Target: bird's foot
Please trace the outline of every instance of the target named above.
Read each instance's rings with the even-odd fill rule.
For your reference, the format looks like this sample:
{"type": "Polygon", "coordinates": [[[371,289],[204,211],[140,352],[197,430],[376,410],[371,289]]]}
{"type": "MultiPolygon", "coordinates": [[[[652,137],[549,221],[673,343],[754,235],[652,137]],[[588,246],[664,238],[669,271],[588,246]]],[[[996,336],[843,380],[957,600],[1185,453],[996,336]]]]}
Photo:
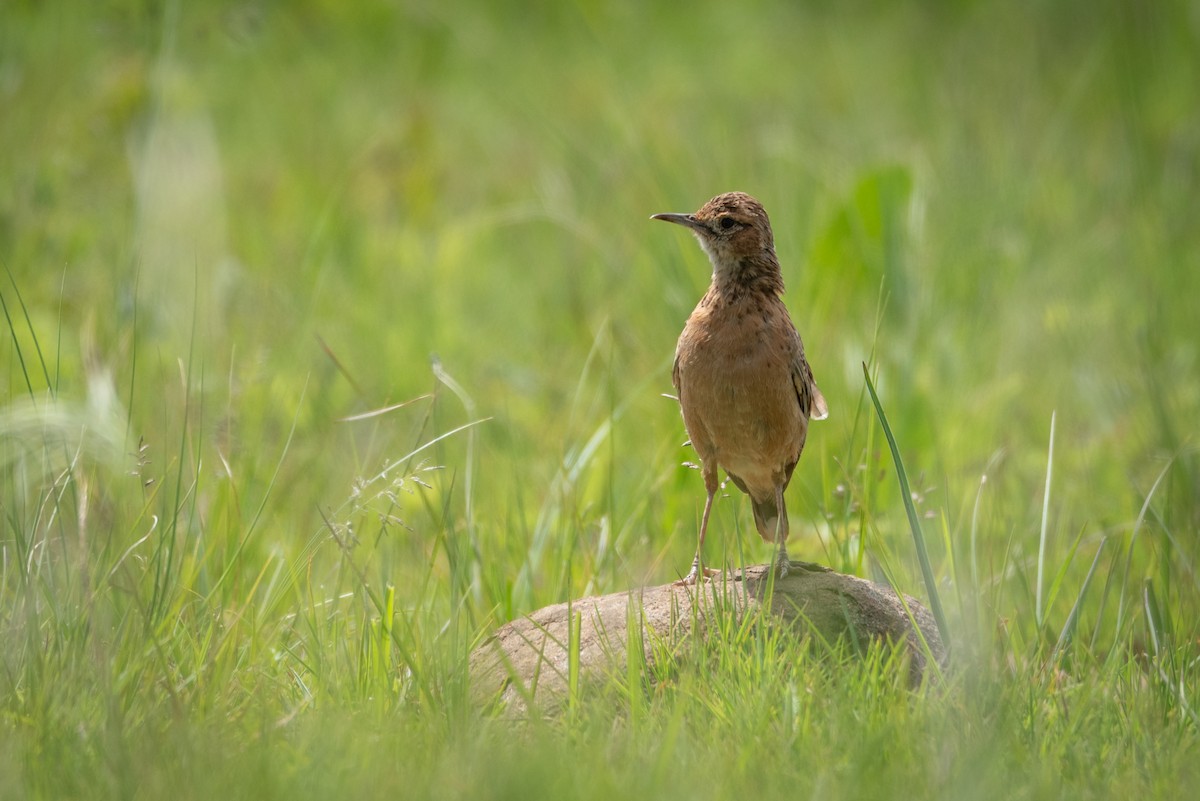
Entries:
{"type": "Polygon", "coordinates": [[[797,571],[818,572],[832,572],[831,568],[816,563],[791,560],[785,557],[773,561],[772,569],[778,579],[784,579],[790,574],[797,571]]]}
{"type": "Polygon", "coordinates": [[[721,571],[711,568],[707,568],[700,569],[696,566],[693,566],[692,570],[683,578],[673,583],[672,586],[694,586],[699,582],[701,574],[705,578],[709,578],[719,575],[721,571]]]}
{"type": "Polygon", "coordinates": [[[791,561],[785,557],[783,558],[777,558],[772,565],[772,569],[778,579],[782,580],[787,577],[790,571],[791,561]]]}

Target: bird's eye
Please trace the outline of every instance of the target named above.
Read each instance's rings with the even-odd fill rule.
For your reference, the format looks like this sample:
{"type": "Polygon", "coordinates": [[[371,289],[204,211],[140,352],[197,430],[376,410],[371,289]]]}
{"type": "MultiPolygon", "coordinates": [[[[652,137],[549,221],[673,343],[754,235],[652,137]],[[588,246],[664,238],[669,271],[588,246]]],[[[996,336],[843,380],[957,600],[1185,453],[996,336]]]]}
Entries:
{"type": "Polygon", "coordinates": [[[736,221],[732,217],[726,216],[721,219],[719,224],[722,229],[727,231],[731,229],[736,225],[736,221]]]}

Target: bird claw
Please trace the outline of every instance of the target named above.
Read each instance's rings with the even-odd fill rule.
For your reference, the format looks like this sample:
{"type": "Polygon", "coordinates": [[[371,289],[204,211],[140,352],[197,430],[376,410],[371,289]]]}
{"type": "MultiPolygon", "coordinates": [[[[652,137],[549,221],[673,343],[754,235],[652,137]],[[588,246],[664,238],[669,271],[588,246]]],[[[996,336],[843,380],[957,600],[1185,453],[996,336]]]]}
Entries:
{"type": "Polygon", "coordinates": [[[778,559],[772,566],[778,579],[783,579],[793,572],[797,571],[801,571],[821,573],[833,572],[831,568],[817,563],[800,561],[785,559],[778,559]]]}
{"type": "MultiPolygon", "coordinates": [[[[695,586],[699,581],[699,571],[693,568],[688,575],[672,584],[672,586],[684,587],[685,586],[695,586]]],[[[721,571],[711,568],[705,567],[702,571],[705,578],[710,578],[719,575],[721,571]]]]}

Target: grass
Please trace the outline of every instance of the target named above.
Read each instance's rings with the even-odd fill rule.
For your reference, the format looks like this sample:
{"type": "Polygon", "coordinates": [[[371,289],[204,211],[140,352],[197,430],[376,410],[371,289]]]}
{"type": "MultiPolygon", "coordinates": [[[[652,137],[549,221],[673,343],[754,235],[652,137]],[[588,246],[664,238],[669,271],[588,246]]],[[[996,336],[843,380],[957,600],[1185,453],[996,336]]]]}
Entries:
{"type": "MultiPolygon", "coordinates": [[[[1199,295],[1200,29],[1188,3],[936,4],[921,9],[863,2],[816,9],[774,3],[561,5],[536,10],[492,4],[112,3],[7,3],[0,17],[0,361],[0,797],[179,798],[769,796],[974,798],[1188,797],[1197,785],[1197,534],[1200,529],[1200,383],[1193,300],[1199,295]],[[708,278],[700,249],[646,221],[736,187],[757,194],[771,212],[793,312],[832,415],[814,431],[790,489],[795,553],[929,598],[908,520],[917,519],[955,653],[943,682],[909,691],[903,665],[885,648],[861,658],[734,626],[679,664],[632,665],[573,699],[568,713],[518,728],[470,704],[465,655],[496,624],[552,602],[674,578],[689,564],[703,496],[668,387],[671,344],[708,278]],[[862,375],[865,361],[890,427],[886,439],[862,375]]],[[[737,494],[716,505],[707,561],[766,561],[737,494]]]]}

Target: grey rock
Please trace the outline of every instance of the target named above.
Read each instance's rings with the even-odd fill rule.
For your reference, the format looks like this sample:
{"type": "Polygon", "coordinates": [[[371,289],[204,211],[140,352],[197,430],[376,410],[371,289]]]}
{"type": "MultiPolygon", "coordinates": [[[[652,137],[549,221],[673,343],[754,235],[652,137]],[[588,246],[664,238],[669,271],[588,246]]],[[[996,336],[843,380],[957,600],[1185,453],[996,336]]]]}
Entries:
{"type": "MultiPolygon", "coordinates": [[[[482,705],[498,700],[509,713],[524,714],[531,702],[542,708],[552,708],[567,695],[570,668],[569,659],[572,618],[578,619],[578,672],[580,685],[628,668],[630,633],[646,664],[652,664],[695,633],[702,634],[715,613],[725,610],[739,616],[760,607],[769,586],[767,564],[725,572],[691,588],[669,584],[592,597],[549,606],[501,626],[471,653],[469,668],[473,699],[482,705]]],[[[774,581],[769,610],[799,637],[818,636],[830,644],[845,638],[858,647],[880,639],[908,645],[909,682],[917,686],[925,676],[930,656],[943,667],[947,656],[932,615],[921,603],[906,595],[903,604],[893,588],[841,573],[794,570],[784,579],[774,581]]]]}

